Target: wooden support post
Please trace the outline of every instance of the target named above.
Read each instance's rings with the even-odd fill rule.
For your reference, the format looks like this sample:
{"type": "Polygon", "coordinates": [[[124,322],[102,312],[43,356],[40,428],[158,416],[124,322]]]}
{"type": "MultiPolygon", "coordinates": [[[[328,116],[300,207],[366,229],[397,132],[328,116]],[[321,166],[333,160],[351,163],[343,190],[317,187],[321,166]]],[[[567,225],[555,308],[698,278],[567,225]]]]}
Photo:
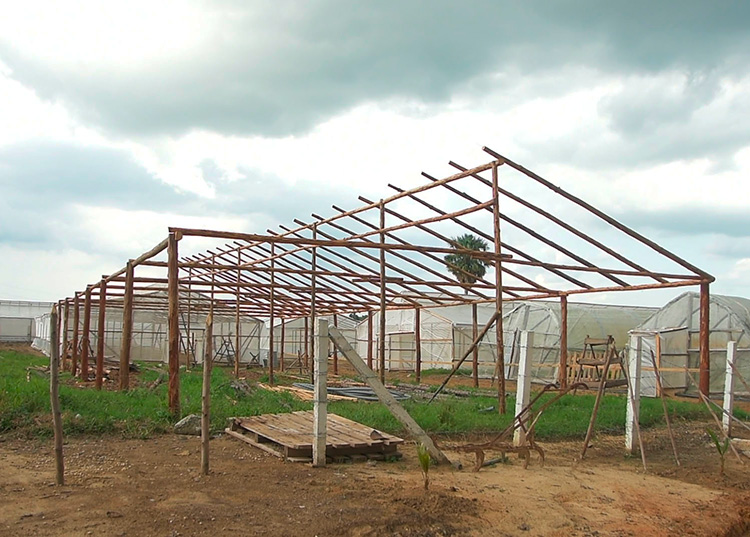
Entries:
{"type": "Polygon", "coordinates": [[[560,334],[560,359],[558,375],[558,380],[561,390],[566,389],[568,384],[568,306],[567,295],[564,294],[560,296],[561,313],[560,334]]]}
{"type": "MultiPolygon", "coordinates": [[[[317,294],[316,290],[317,278],[317,247],[313,247],[311,253],[311,278],[310,321],[310,335],[311,340],[310,349],[312,353],[310,362],[311,370],[311,383],[314,383],[316,348],[315,338],[316,316],[316,302],[317,294]]],[[[312,225],[312,236],[315,241],[317,238],[317,225],[312,225]]]]}
{"type": "Polygon", "coordinates": [[[304,350],[304,367],[307,369],[309,366],[309,317],[305,315],[304,320],[303,332],[304,338],[303,344],[304,350]]]}
{"type": "MultiPolygon", "coordinates": [[[[478,366],[479,350],[478,346],[475,346],[472,352],[472,368],[473,386],[478,389],[479,383],[478,366]]],[[[477,338],[478,330],[478,307],[476,303],[472,303],[472,341],[477,338]]]]}
{"type": "MultiPolygon", "coordinates": [[[[515,414],[522,424],[527,423],[529,416],[528,411],[524,413],[524,409],[528,407],[530,402],[531,384],[531,359],[533,348],[533,332],[525,331],[520,332],[520,352],[516,385],[517,383],[515,414]]],[[[520,427],[515,430],[513,442],[515,447],[525,445],[526,441],[526,433],[523,427],[520,427]]]]}
{"type": "Polygon", "coordinates": [[[377,375],[370,369],[354,350],[346,339],[336,328],[331,327],[329,336],[336,346],[373,390],[379,399],[414,438],[423,444],[437,463],[451,463],[445,454],[438,448],[427,434],[396,400],[379,380],[377,375]]]}
{"type": "Polygon", "coordinates": [[[63,328],[62,332],[61,355],[61,367],[63,371],[67,371],[69,367],[67,360],[68,333],[69,327],[69,302],[67,298],[64,302],[63,317],[63,323],[62,321],[63,328]]]}
{"type": "Polygon", "coordinates": [[[76,292],[74,296],[73,334],[72,347],[72,356],[71,373],[74,378],[78,372],[79,346],[80,301],[79,294],[76,292]]]}
{"type": "Polygon", "coordinates": [[[641,436],[638,434],[639,424],[640,401],[641,385],[641,358],[642,340],[640,336],[631,336],[628,354],[627,373],[629,387],[627,396],[626,415],[626,450],[632,454],[635,448],[636,436],[641,436]]]}
{"type": "Polygon", "coordinates": [[[83,331],[82,344],[81,369],[81,380],[87,383],[89,376],[90,335],[91,309],[91,300],[92,286],[88,285],[85,292],[84,309],[83,331]]]}
{"type": "Polygon", "coordinates": [[[505,387],[505,368],[502,313],[502,295],[503,291],[502,276],[502,266],[500,258],[501,252],[501,236],[499,198],[498,171],[498,165],[496,161],[492,167],[493,213],[494,235],[494,251],[497,256],[494,267],[495,271],[496,297],[496,310],[501,314],[497,317],[496,328],[497,375],[498,381],[498,411],[501,415],[506,413],[505,387]]]}
{"type": "Polygon", "coordinates": [[[699,391],[707,397],[709,396],[710,388],[710,358],[709,335],[709,312],[710,308],[709,283],[703,280],[700,285],[700,324],[699,328],[700,350],[699,383],[699,391]]]}
{"type": "Polygon", "coordinates": [[[241,271],[239,266],[242,262],[240,253],[238,249],[237,254],[237,262],[238,266],[236,280],[237,278],[236,299],[235,330],[235,353],[234,372],[235,378],[239,378],[241,351],[241,332],[240,311],[241,289],[240,285],[241,283],[241,271]]]}
{"type": "MultiPolygon", "coordinates": [[[[380,382],[385,384],[385,354],[386,322],[386,263],[385,248],[380,248],[380,293],[379,342],[378,357],[380,382]]],[[[385,227],[386,220],[385,217],[385,203],[381,198],[380,203],[380,241],[381,245],[385,245],[385,233],[382,231],[385,227]]]]}
{"type": "Polygon", "coordinates": [[[95,386],[98,391],[102,388],[103,380],[104,353],[105,347],[106,305],[107,287],[107,283],[106,279],[102,279],[100,283],[99,294],[98,316],[97,337],[96,372],[95,386]]]}
{"type": "Polygon", "coordinates": [[[286,320],[283,316],[281,319],[280,350],[280,367],[282,372],[285,371],[285,328],[286,320]]]}
{"type": "MultiPolygon", "coordinates": [[[[338,351],[334,345],[332,350],[333,362],[333,374],[338,376],[338,351]]],[[[338,316],[334,312],[333,317],[333,326],[338,328],[338,316]]]]}
{"type": "Polygon", "coordinates": [[[59,397],[59,351],[58,310],[56,306],[53,306],[50,317],[50,395],[52,414],[54,433],[54,447],[56,466],[56,485],[64,485],[63,437],[62,422],[59,397]]]}
{"type": "Polygon", "coordinates": [[[274,247],[274,243],[271,243],[270,277],[269,296],[269,322],[270,326],[269,335],[269,362],[268,366],[269,380],[269,385],[274,386],[274,334],[275,312],[275,278],[274,247]]]}
{"type": "Polygon", "coordinates": [[[415,374],[417,385],[421,382],[422,357],[421,348],[421,308],[417,307],[415,310],[414,333],[415,333],[415,374]]]}
{"type": "Polygon", "coordinates": [[[372,310],[368,310],[367,329],[367,362],[368,368],[373,369],[373,316],[374,314],[372,310]]]}
{"type": "Polygon", "coordinates": [[[123,303],[123,310],[121,340],[120,364],[119,377],[119,387],[120,391],[125,391],[129,389],[129,372],[131,360],[132,330],[133,332],[133,298],[134,276],[134,265],[132,260],[129,260],[126,266],[126,276],[125,291],[123,303]]]}
{"type": "Polygon", "coordinates": [[[168,363],[169,369],[168,402],[169,410],[174,417],[180,416],[179,358],[180,342],[179,325],[179,293],[178,250],[178,239],[176,233],[170,232],[168,240],[168,363]]]}
{"type": "Polygon", "coordinates": [[[724,390],[723,406],[724,412],[722,418],[723,429],[727,437],[730,437],[732,433],[732,421],[734,402],[734,381],[736,362],[736,354],[737,342],[733,341],[728,341],[727,346],[726,364],[724,390]]]}
{"type": "Polygon", "coordinates": [[[194,350],[192,335],[191,317],[192,313],[192,267],[188,267],[187,298],[187,312],[186,333],[186,371],[190,371],[191,367],[191,363],[193,356],[193,348],[194,350]]]}
{"type": "Polygon", "coordinates": [[[213,320],[213,304],[210,305],[211,310],[206,319],[206,342],[204,346],[203,371],[202,396],[201,433],[201,471],[203,475],[208,475],[209,471],[209,451],[210,429],[210,393],[213,349],[212,348],[213,320]]]}
{"type": "Polygon", "coordinates": [[[313,433],[313,459],[312,463],[314,467],[324,467],[326,463],[327,421],[327,371],[328,367],[327,350],[329,345],[328,322],[318,318],[316,334],[316,350],[315,354],[316,364],[314,378],[314,410],[313,433]]]}

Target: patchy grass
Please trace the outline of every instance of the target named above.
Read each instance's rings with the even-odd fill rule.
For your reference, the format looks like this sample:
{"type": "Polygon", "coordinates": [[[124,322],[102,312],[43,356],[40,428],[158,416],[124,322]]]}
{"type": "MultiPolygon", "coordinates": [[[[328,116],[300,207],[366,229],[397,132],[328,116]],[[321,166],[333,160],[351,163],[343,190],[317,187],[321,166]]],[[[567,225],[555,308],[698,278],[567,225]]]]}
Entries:
{"type": "MultiPolygon", "coordinates": [[[[143,437],[168,431],[174,421],[168,411],[166,381],[152,391],[145,388],[137,388],[128,392],[98,391],[90,387],[81,387],[65,372],[61,377],[60,397],[66,434],[120,434],[126,437],[143,437]]],[[[51,436],[49,389],[48,378],[32,374],[27,382],[26,367],[48,364],[48,359],[12,351],[0,351],[0,433],[11,431],[34,436],[51,436]]],[[[469,397],[440,399],[429,405],[420,401],[407,401],[404,406],[420,425],[430,433],[498,432],[510,422],[512,415],[498,415],[495,398],[479,395],[469,397]]],[[[288,393],[268,391],[257,387],[249,394],[239,392],[231,386],[232,378],[228,370],[217,367],[212,371],[212,430],[223,430],[229,417],[312,409],[312,403],[300,401],[288,393]]],[[[546,411],[536,428],[539,439],[565,439],[582,438],[585,434],[595,395],[567,395],[546,411]]],[[[402,427],[381,403],[336,401],[329,404],[330,411],[380,430],[396,434],[404,433],[402,427]]],[[[625,396],[609,395],[603,399],[597,423],[597,431],[616,433],[624,431],[625,396]]],[[[202,371],[195,370],[181,373],[181,402],[183,415],[200,412],[202,371]]],[[[704,419],[709,415],[702,404],[669,400],[668,404],[671,416],[677,419],[704,419]]],[[[643,428],[664,423],[660,400],[643,398],[641,402],[641,421],[643,428]]],[[[157,378],[160,372],[144,368],[139,376],[143,385],[157,378]]],[[[515,405],[511,396],[507,402],[510,413],[515,405]]],[[[281,383],[290,383],[298,379],[282,377],[281,383]]],[[[747,413],[736,411],[739,418],[748,419],[747,413]]]]}

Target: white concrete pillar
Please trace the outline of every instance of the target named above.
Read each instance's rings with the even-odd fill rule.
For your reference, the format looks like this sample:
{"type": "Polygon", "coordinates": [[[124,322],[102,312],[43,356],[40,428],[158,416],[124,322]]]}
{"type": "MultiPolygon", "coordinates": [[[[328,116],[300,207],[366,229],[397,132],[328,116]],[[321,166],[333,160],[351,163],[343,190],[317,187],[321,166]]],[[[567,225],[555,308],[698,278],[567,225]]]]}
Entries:
{"type": "MultiPolygon", "coordinates": [[[[525,331],[520,332],[520,353],[518,365],[516,401],[515,408],[515,414],[517,417],[530,402],[531,380],[531,359],[533,348],[533,332],[525,331]]],[[[524,431],[520,429],[516,429],[514,436],[514,446],[520,446],[526,444],[526,435],[524,431]]],[[[523,421],[529,417],[526,412],[521,418],[523,421]]]]}
{"type": "Polygon", "coordinates": [[[328,358],[328,322],[323,319],[317,319],[315,341],[314,400],[313,447],[313,467],[323,467],[326,463],[327,410],[327,380],[328,358]]]}
{"type": "Polygon", "coordinates": [[[737,343],[734,341],[727,342],[727,349],[723,406],[725,412],[722,419],[723,427],[724,431],[727,436],[731,436],[732,430],[732,421],[731,416],[733,411],[734,397],[734,369],[733,367],[736,363],[736,347],[737,343]]]}
{"type": "Polygon", "coordinates": [[[631,335],[630,339],[628,357],[628,379],[630,385],[628,389],[626,412],[626,450],[632,454],[637,443],[637,424],[639,419],[640,407],[641,362],[641,349],[642,341],[641,336],[631,335]]]}

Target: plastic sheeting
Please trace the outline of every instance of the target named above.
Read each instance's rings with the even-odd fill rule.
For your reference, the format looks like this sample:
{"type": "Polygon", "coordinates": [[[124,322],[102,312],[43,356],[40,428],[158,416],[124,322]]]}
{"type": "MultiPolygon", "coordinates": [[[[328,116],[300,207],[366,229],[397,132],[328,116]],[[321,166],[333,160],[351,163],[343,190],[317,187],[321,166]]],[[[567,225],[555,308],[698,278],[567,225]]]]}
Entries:
{"type": "MultiPolygon", "coordinates": [[[[662,383],[667,388],[685,388],[689,391],[695,391],[695,386],[686,379],[689,373],[697,383],[700,358],[699,354],[700,294],[692,291],[678,296],[637,327],[632,337],[641,336],[642,395],[656,396],[654,368],[652,364],[651,352],[655,352],[655,339],[657,332],[661,338],[661,356],[659,368],[662,373],[662,383]]],[[[744,298],[711,294],[709,305],[710,391],[714,393],[723,393],[726,362],[727,341],[737,341],[737,368],[746,380],[750,380],[750,300],[744,298]]]]}

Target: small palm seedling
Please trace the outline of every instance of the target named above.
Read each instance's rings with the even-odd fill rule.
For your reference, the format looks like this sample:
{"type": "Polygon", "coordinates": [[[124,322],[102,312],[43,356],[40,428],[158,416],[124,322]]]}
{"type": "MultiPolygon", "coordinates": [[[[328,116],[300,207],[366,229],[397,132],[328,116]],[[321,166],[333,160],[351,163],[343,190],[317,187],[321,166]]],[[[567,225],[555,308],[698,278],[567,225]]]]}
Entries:
{"type": "Polygon", "coordinates": [[[424,489],[428,491],[429,483],[429,470],[431,461],[431,457],[429,452],[427,448],[421,442],[417,447],[418,458],[424,481],[424,489]]]}
{"type": "Polygon", "coordinates": [[[725,438],[723,444],[719,439],[717,435],[714,431],[709,428],[705,429],[713,442],[719,455],[720,459],[720,475],[724,475],[725,471],[725,457],[727,452],[729,448],[730,440],[729,438],[725,438]]]}

